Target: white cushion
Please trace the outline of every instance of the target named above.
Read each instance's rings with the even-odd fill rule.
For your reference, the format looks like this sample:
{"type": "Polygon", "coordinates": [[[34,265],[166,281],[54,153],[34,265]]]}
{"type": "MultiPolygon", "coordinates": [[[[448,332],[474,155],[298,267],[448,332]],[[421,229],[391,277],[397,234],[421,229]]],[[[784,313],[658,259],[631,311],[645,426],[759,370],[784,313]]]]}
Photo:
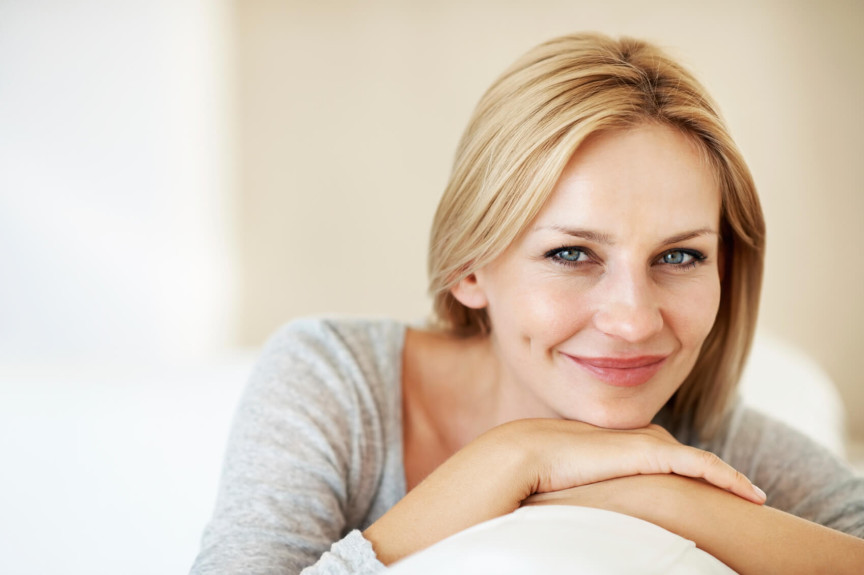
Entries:
{"type": "Polygon", "coordinates": [[[825,371],[802,350],[769,334],[759,332],[755,339],[749,361],[742,378],[739,389],[745,404],[772,416],[803,432],[841,458],[845,458],[845,414],[843,404],[835,385],[825,371]]]}
{"type": "Polygon", "coordinates": [[[583,507],[546,505],[522,508],[508,515],[479,524],[446,539],[393,565],[387,572],[396,575],[483,575],[565,574],[596,575],[734,575],[734,571],[712,556],[696,547],[694,543],[651,523],[615,512],[583,507]]]}

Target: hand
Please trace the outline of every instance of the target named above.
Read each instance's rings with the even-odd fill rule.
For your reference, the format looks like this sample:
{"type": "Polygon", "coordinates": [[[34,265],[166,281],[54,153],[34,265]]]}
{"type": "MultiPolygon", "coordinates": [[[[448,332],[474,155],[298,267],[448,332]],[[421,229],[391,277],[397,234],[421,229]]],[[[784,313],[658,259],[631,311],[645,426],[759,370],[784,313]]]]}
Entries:
{"type": "Polygon", "coordinates": [[[764,500],[745,477],[711,454],[679,443],[658,425],[635,430],[609,430],[574,421],[544,419],[514,421],[492,429],[457,452],[363,533],[371,541],[380,560],[387,564],[478,523],[513,511],[531,494],[552,492],[620,477],[644,474],[676,474],[700,478],[760,505],[764,500]]]}
{"type": "Polygon", "coordinates": [[[757,490],[747,478],[712,453],[681,444],[661,426],[654,425],[634,430],[612,430],[600,428],[582,422],[548,419],[514,421],[494,429],[489,434],[508,445],[520,446],[527,455],[527,470],[533,471],[530,488],[525,496],[561,490],[624,476],[654,474],[672,474],[701,479],[757,504],[765,503],[765,495],[761,490],[757,490]]]}

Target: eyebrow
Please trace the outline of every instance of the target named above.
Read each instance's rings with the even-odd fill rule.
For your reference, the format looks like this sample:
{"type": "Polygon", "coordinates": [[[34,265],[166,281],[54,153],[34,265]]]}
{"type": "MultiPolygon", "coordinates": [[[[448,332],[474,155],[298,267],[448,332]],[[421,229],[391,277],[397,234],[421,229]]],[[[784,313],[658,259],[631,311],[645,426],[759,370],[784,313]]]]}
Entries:
{"type": "MultiPolygon", "coordinates": [[[[615,244],[611,235],[590,230],[578,229],[573,229],[553,224],[552,225],[536,227],[533,231],[551,230],[571,236],[581,238],[592,242],[610,246],[615,244]]],[[[719,236],[717,231],[708,227],[684,232],[668,237],[660,242],[660,245],[669,245],[706,235],[714,235],[719,236]]]]}

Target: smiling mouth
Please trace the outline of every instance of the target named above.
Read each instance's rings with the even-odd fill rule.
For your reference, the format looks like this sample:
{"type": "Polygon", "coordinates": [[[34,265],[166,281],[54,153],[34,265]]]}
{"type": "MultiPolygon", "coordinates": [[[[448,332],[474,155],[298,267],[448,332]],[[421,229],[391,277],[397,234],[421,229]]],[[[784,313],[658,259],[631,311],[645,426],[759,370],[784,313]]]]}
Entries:
{"type": "Polygon", "coordinates": [[[658,355],[623,358],[607,357],[582,357],[569,355],[562,352],[562,355],[603,383],[619,387],[635,387],[643,384],[650,380],[665,363],[669,355],[658,355]]]}

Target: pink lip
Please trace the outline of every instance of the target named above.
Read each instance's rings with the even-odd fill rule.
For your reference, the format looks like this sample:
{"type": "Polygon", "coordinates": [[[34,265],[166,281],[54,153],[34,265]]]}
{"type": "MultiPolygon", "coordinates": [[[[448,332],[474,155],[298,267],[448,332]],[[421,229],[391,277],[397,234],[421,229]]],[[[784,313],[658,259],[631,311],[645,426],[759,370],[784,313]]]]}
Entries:
{"type": "Polygon", "coordinates": [[[566,357],[604,383],[619,387],[634,387],[645,383],[651,379],[664,364],[669,355],[649,355],[629,357],[580,357],[561,353],[566,357]]]}

